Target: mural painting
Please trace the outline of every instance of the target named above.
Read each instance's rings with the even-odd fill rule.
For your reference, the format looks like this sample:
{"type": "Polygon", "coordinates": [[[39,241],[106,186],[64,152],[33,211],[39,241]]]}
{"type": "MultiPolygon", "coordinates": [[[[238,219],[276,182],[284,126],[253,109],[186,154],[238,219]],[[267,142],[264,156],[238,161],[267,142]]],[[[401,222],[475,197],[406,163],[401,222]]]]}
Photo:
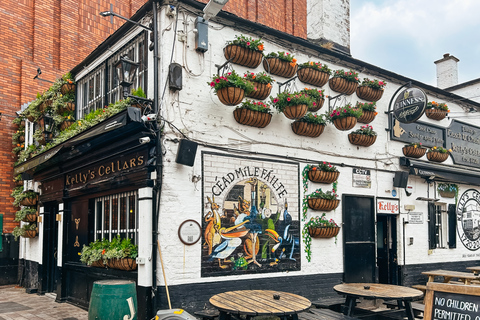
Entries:
{"type": "Polygon", "coordinates": [[[300,241],[298,164],[227,156],[217,154],[203,153],[203,221],[202,269],[202,277],[265,272],[275,272],[300,270],[300,241]]]}

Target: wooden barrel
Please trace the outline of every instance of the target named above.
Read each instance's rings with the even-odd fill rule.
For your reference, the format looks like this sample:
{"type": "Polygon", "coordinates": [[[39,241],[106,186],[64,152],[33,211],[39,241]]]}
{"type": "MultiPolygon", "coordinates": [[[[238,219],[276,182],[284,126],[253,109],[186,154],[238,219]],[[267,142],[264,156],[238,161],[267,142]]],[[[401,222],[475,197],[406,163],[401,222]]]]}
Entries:
{"type": "Polygon", "coordinates": [[[88,320],[123,320],[125,315],[129,319],[136,320],[137,318],[137,299],[135,282],[126,280],[102,280],[94,282],[91,294],[88,312],[88,320]],[[131,318],[133,312],[134,314],[133,318],[131,318]]]}

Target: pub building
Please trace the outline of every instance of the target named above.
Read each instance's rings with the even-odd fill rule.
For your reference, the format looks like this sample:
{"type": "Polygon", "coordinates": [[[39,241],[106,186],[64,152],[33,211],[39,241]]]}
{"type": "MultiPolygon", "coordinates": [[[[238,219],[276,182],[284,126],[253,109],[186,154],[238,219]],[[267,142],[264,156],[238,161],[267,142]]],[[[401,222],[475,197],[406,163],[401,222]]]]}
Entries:
{"type": "MultiPolygon", "coordinates": [[[[151,317],[159,309],[182,308],[190,312],[203,309],[214,294],[235,289],[266,289],[292,292],[313,300],[337,296],[331,287],[342,282],[375,282],[405,285],[426,284],[422,271],[434,269],[463,270],[480,262],[480,127],[475,125],[480,104],[454,92],[422,83],[356,59],[349,55],[349,44],[332,38],[333,48],[325,48],[308,36],[300,37],[245,19],[234,13],[222,11],[205,21],[202,2],[181,0],[173,4],[167,1],[149,1],[125,24],[71,71],[76,83],[76,119],[82,119],[91,112],[129,96],[131,89],[143,88],[147,98],[129,100],[140,104],[141,108],[131,106],[14,168],[39,194],[38,237],[19,239],[22,281],[29,292],[56,293],[57,301],[67,301],[87,309],[94,280],[128,279],[136,282],[139,318],[151,317]],[[236,107],[224,105],[212,87],[212,74],[228,75],[233,69],[237,74],[267,72],[275,81],[265,103],[275,99],[279,93],[300,91],[305,87],[324,90],[324,106],[316,113],[331,115],[333,111],[348,104],[369,103],[356,92],[341,94],[331,88],[333,79],[319,87],[301,81],[299,76],[278,76],[268,63],[246,67],[225,58],[225,44],[239,36],[262,40],[264,56],[271,52],[289,52],[300,65],[311,61],[325,64],[333,71],[359,72],[358,79],[376,79],[386,84],[382,96],[376,98],[376,115],[366,128],[376,132],[376,140],[370,146],[354,144],[348,135],[368,124],[358,123],[350,130],[340,130],[330,122],[317,138],[294,133],[295,121],[274,110],[271,120],[264,128],[241,124],[232,116],[236,107]],[[87,265],[79,261],[82,247],[98,239],[113,240],[118,234],[139,246],[135,270],[128,271],[87,265]],[[323,216],[341,227],[337,235],[325,238],[310,236],[305,225],[311,218],[323,216]],[[426,155],[416,158],[403,154],[404,146],[414,143],[435,150],[442,148],[451,149],[443,162],[429,160],[426,155]],[[337,181],[317,182],[310,180],[309,170],[325,162],[338,169],[337,181]],[[325,194],[333,190],[339,201],[338,206],[316,210],[308,204],[316,192],[325,194]],[[426,106],[433,101],[447,104],[450,111],[442,120],[427,117],[426,106]],[[115,72],[136,65],[132,79],[124,79],[115,72]],[[457,193],[452,197],[439,193],[445,184],[453,185],[457,193]]],[[[310,12],[302,26],[310,26],[315,18],[310,12]]],[[[348,7],[344,13],[348,21],[348,7]]]]}

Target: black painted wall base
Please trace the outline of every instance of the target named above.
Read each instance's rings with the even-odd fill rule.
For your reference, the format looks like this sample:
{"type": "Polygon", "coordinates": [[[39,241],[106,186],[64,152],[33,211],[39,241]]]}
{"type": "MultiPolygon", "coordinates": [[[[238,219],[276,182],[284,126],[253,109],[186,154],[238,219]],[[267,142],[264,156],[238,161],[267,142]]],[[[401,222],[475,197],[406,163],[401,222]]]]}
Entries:
{"type": "Polygon", "coordinates": [[[0,236],[2,237],[3,249],[0,253],[0,286],[3,285],[15,284],[18,283],[17,278],[18,272],[19,254],[19,250],[18,241],[14,241],[14,238],[12,234],[4,234],[0,236]]]}
{"type": "Polygon", "coordinates": [[[22,259],[20,259],[19,264],[19,282],[20,286],[25,287],[28,292],[37,292],[39,285],[38,280],[39,282],[38,276],[39,264],[33,261],[22,259]]]}
{"type": "MultiPolygon", "coordinates": [[[[402,269],[404,282],[403,283],[404,286],[411,286],[417,284],[425,284],[429,277],[421,274],[421,272],[430,270],[441,269],[456,271],[467,272],[466,268],[472,266],[476,266],[480,264],[480,259],[475,261],[465,261],[447,262],[431,264],[422,264],[408,265],[402,269]]],[[[438,280],[440,281],[440,277],[438,280]]]]}

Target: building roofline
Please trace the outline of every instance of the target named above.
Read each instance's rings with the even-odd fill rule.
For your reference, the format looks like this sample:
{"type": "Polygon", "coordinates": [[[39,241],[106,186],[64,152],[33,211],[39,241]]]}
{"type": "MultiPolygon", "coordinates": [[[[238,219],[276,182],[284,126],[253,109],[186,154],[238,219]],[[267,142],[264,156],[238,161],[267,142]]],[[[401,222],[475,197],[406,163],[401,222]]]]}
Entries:
{"type": "MultiPolygon", "coordinates": [[[[413,85],[436,94],[442,95],[456,101],[457,103],[467,105],[480,111],[480,103],[468,99],[443,89],[438,88],[398,74],[354,58],[349,55],[335,51],[329,50],[307,40],[272,28],[258,23],[247,20],[225,11],[220,11],[217,16],[213,19],[218,21],[223,20],[223,24],[232,25],[237,27],[242,26],[256,32],[267,34],[288,43],[301,46],[324,55],[329,55],[334,59],[338,59],[363,69],[367,69],[383,76],[396,79],[401,83],[406,83],[411,82],[413,85]]],[[[132,23],[126,22],[103,42],[77,66],[72,69],[72,74],[76,74],[93,61],[112,44],[119,40],[130,29],[136,25],[132,23]]],[[[134,21],[139,21],[151,8],[153,3],[167,4],[171,2],[167,0],[148,0],[130,19],[134,21]]],[[[177,2],[186,4],[199,11],[199,15],[206,4],[193,0],[177,0],[177,2]]]]}
{"type": "Polygon", "coordinates": [[[478,78],[466,82],[455,85],[444,89],[446,91],[453,91],[466,87],[479,83],[480,83],[480,78],[478,78]]]}

